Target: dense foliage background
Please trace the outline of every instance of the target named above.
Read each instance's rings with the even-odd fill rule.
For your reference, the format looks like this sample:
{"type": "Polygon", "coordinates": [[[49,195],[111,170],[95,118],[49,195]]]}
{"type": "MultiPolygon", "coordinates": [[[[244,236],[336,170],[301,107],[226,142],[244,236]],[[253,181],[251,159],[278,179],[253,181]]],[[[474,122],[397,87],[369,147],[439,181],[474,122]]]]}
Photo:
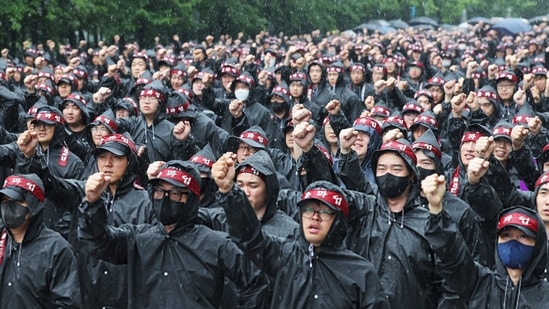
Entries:
{"type": "Polygon", "coordinates": [[[51,39],[61,43],[75,43],[82,38],[93,43],[101,39],[110,39],[114,34],[121,33],[126,40],[136,40],[143,46],[152,44],[155,35],[166,40],[176,33],[184,40],[202,38],[208,34],[216,36],[223,34],[235,35],[241,31],[250,37],[262,30],[274,33],[283,32],[287,34],[305,33],[317,29],[324,31],[336,29],[345,30],[372,19],[399,19],[408,20],[411,15],[420,16],[428,16],[442,23],[458,24],[468,17],[481,16],[523,17],[528,18],[549,13],[549,0],[502,1],[464,0],[319,0],[312,1],[294,0],[272,0],[268,1],[250,0],[188,0],[184,1],[176,0],[33,0],[4,0],[0,12],[0,47],[18,48],[25,38],[35,42],[51,39]]]}

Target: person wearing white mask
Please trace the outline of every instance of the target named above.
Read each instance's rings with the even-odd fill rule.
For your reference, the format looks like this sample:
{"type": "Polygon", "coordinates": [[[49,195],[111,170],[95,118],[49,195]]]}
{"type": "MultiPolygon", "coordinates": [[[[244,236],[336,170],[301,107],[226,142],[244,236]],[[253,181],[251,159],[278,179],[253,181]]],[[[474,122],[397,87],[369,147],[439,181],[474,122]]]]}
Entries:
{"type": "Polygon", "coordinates": [[[245,73],[238,76],[231,85],[231,90],[235,97],[228,105],[221,106],[217,105],[215,111],[221,117],[220,126],[232,135],[238,136],[247,129],[252,126],[256,125],[264,129],[269,140],[272,140],[272,136],[275,128],[271,119],[271,115],[269,110],[255,100],[254,90],[256,83],[254,78],[245,73]]]}

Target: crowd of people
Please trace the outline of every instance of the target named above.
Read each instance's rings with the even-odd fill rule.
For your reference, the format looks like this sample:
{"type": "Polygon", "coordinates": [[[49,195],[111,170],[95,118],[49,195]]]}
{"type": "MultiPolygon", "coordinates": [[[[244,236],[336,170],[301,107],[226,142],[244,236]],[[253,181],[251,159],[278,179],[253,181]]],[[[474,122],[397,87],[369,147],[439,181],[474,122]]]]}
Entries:
{"type": "Polygon", "coordinates": [[[507,37],[481,22],[467,31],[411,28],[383,34],[377,31],[354,34],[334,32],[287,36],[261,32],[253,39],[207,36],[203,42],[182,42],[176,34],[167,42],[155,40],[152,50],[121,40],[120,36],[93,46],[82,40],[76,49],[48,40],[43,43],[24,42],[22,52],[2,50],[0,61],[0,178],[4,181],[0,193],[0,307],[5,308],[181,308],[549,308],[547,233],[549,229],[549,25],[542,23],[529,32],[507,37]]]}

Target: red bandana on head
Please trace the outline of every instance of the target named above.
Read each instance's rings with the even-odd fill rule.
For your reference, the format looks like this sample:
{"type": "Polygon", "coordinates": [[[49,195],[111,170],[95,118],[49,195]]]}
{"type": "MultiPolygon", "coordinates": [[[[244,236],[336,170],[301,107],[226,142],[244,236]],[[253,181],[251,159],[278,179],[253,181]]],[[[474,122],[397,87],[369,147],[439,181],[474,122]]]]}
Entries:
{"type": "Polygon", "coordinates": [[[193,193],[197,196],[200,196],[200,186],[196,181],[190,174],[175,168],[168,167],[161,170],[157,177],[159,180],[168,179],[174,180],[182,185],[186,186],[193,193]]]}
{"type": "Polygon", "coordinates": [[[3,188],[8,187],[18,187],[28,191],[41,202],[44,202],[45,198],[45,195],[40,186],[36,183],[26,178],[21,177],[12,175],[13,176],[8,176],[4,182],[3,188]]]}
{"type": "Polygon", "coordinates": [[[347,218],[349,212],[348,205],[346,200],[344,196],[337,192],[333,191],[323,188],[314,188],[304,192],[302,196],[302,200],[311,199],[315,199],[320,200],[325,203],[331,206],[341,210],[341,211],[347,218]]]}

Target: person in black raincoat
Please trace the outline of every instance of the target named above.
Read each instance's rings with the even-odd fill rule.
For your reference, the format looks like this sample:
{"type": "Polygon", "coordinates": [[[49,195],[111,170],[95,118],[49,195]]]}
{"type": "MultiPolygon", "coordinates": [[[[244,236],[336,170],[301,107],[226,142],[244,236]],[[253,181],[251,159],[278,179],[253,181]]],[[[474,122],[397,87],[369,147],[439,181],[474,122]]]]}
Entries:
{"type": "MultiPolygon", "coordinates": [[[[86,175],[84,165],[80,159],[70,151],[65,142],[65,131],[63,118],[61,113],[58,109],[51,107],[45,107],[40,109],[32,123],[34,128],[21,133],[17,142],[18,148],[16,166],[16,171],[20,173],[34,173],[42,175],[46,169],[49,173],[58,177],[69,179],[83,179],[86,175]]],[[[65,203],[63,195],[56,194],[48,190],[46,196],[44,215],[44,221],[47,226],[55,230],[68,239],[68,235],[71,219],[70,219],[73,207],[65,203]]]]}
{"type": "MultiPolygon", "coordinates": [[[[546,172],[540,176],[536,182],[535,186],[535,190],[533,194],[535,201],[536,209],[538,214],[542,220],[545,228],[546,232],[549,231],[549,172],[546,172]]],[[[546,281],[549,280],[549,259],[547,265],[545,269],[544,276],[546,281]]]]}
{"type": "MultiPolygon", "coordinates": [[[[294,238],[298,231],[298,224],[290,217],[278,209],[276,203],[279,189],[279,185],[276,170],[272,160],[266,151],[258,151],[237,164],[235,182],[237,186],[246,193],[249,203],[254,210],[264,232],[270,235],[282,238],[294,238]]],[[[214,209],[208,210],[201,209],[199,216],[203,223],[213,229],[228,232],[229,228],[226,216],[223,210],[219,207],[214,209]]]]}
{"type": "Polygon", "coordinates": [[[193,155],[189,161],[193,163],[200,173],[201,181],[201,193],[199,199],[200,203],[200,207],[217,207],[217,204],[215,202],[215,192],[217,192],[217,187],[215,183],[211,177],[211,168],[217,158],[214,154],[212,149],[209,144],[208,144],[198,152],[194,155],[193,155]]]}
{"type": "MultiPolygon", "coordinates": [[[[306,94],[307,98],[318,106],[320,109],[315,116],[315,120],[320,125],[322,121],[328,114],[325,108],[330,101],[338,99],[336,94],[332,91],[330,89],[327,84],[327,72],[321,62],[317,61],[312,61],[307,67],[307,72],[308,83],[307,81],[308,88],[306,94]]],[[[350,117],[347,114],[346,117],[350,117]]]]}
{"type": "Polygon", "coordinates": [[[76,154],[81,160],[85,162],[91,146],[87,136],[88,132],[86,128],[90,120],[90,115],[87,107],[87,102],[83,96],[77,93],[72,93],[62,101],[60,110],[62,111],[65,123],[66,137],[66,142],[70,150],[76,154]]]}
{"type": "Polygon", "coordinates": [[[191,133],[198,147],[202,149],[209,144],[212,148],[216,157],[221,156],[225,151],[225,144],[230,135],[223,129],[216,125],[214,121],[204,113],[198,110],[194,105],[190,104],[188,96],[185,94],[185,90],[181,88],[170,94],[167,104],[167,119],[173,123],[176,124],[182,121],[189,121],[191,128],[191,133]]]}
{"type": "Polygon", "coordinates": [[[444,203],[442,197],[445,190],[445,177],[434,174],[425,179],[422,183],[422,187],[428,199],[430,215],[425,230],[425,234],[433,250],[441,261],[440,273],[462,299],[467,300],[470,308],[545,308],[549,302],[549,283],[542,279],[546,265],[547,253],[547,236],[540,217],[532,210],[519,205],[505,210],[498,215],[496,250],[495,251],[495,268],[489,269],[476,264],[473,260],[460,234],[456,232],[455,227],[444,210],[444,203]]]}
{"type": "Polygon", "coordinates": [[[298,205],[301,209],[301,227],[298,239],[282,241],[271,236],[262,230],[254,212],[244,192],[234,184],[235,170],[235,154],[227,153],[212,166],[212,175],[219,188],[217,195],[218,202],[225,210],[230,228],[231,235],[236,238],[243,250],[270,276],[274,279],[274,288],[271,308],[388,308],[387,300],[383,296],[379,282],[372,265],[365,259],[346,249],[343,243],[347,229],[348,206],[344,194],[337,186],[325,181],[312,183],[304,193],[302,200],[298,205]]]}
{"type": "Polygon", "coordinates": [[[246,74],[241,74],[231,83],[231,89],[234,94],[236,99],[232,100],[228,105],[221,105],[216,102],[216,106],[212,108],[221,119],[219,126],[225,130],[230,134],[239,136],[244,131],[255,125],[261,127],[266,133],[267,138],[271,140],[275,128],[271,118],[271,114],[268,109],[260,103],[256,101],[255,92],[255,82],[253,78],[246,74]]]}
{"type": "MultiPolygon", "coordinates": [[[[92,153],[93,157],[88,173],[92,174],[98,171],[110,176],[109,189],[103,192],[101,199],[107,211],[108,225],[119,226],[126,223],[133,224],[154,223],[156,219],[152,207],[147,191],[137,185],[136,180],[140,173],[139,160],[136,147],[130,137],[119,134],[105,135],[92,153]]],[[[76,221],[71,225],[74,247],[79,252],[78,258],[83,305],[84,308],[98,308],[102,307],[115,308],[127,308],[127,271],[125,265],[115,265],[98,259],[88,254],[85,249],[81,249],[76,240],[76,221]]],[[[55,194],[63,195],[67,203],[78,205],[84,196],[85,181],[77,181],[65,180],[52,176],[48,176],[52,181],[49,185],[55,194]]]]}
{"type": "Polygon", "coordinates": [[[129,132],[136,144],[144,145],[147,151],[149,162],[162,161],[168,161],[172,159],[188,159],[198,150],[194,143],[194,139],[190,134],[190,124],[186,125],[183,121],[175,125],[165,119],[166,115],[166,101],[167,99],[164,85],[159,81],[156,80],[146,85],[141,92],[139,97],[140,115],[133,117],[117,119],[118,127],[118,132],[129,132]]]}
{"type": "MultiPolygon", "coordinates": [[[[471,253],[476,260],[483,265],[492,266],[492,252],[488,251],[487,240],[480,228],[479,222],[483,219],[466,203],[448,192],[445,193],[444,198],[447,212],[458,226],[459,230],[466,242],[471,253]]],[[[418,180],[421,181],[432,174],[443,174],[444,172],[441,147],[432,131],[428,130],[413,143],[412,147],[417,158],[417,162],[418,180]]],[[[427,201],[423,192],[421,192],[419,197],[423,206],[427,208],[427,201]]]]}
{"type": "Polygon", "coordinates": [[[375,179],[378,189],[376,196],[365,197],[363,202],[356,203],[359,213],[353,217],[351,224],[351,233],[347,239],[350,249],[367,258],[374,264],[388,300],[393,308],[436,308],[456,298],[455,294],[444,288],[443,281],[437,274],[439,268],[422,230],[429,214],[418,199],[420,189],[417,179],[418,173],[416,167],[417,159],[410,145],[403,138],[383,144],[373,155],[373,164],[375,179]]]}
{"type": "Polygon", "coordinates": [[[76,259],[68,242],[63,239],[59,234],[47,228],[42,221],[42,216],[44,207],[45,189],[39,177],[34,174],[9,175],[0,191],[1,199],[0,205],[2,217],[0,224],[0,279],[2,288],[0,290],[0,308],[80,308],[80,292],[76,259]]]}
{"type": "Polygon", "coordinates": [[[85,191],[86,196],[79,208],[79,222],[78,237],[92,255],[115,264],[127,264],[128,274],[128,308],[179,308],[183,305],[195,308],[219,308],[224,276],[229,277],[241,290],[241,299],[250,307],[262,306],[260,302],[266,287],[265,279],[258,270],[226,235],[196,224],[200,191],[200,176],[198,170],[190,162],[174,160],[166,163],[150,182],[149,189],[154,211],[159,223],[155,224],[126,224],[116,227],[107,224],[107,211],[100,198],[109,183],[109,176],[101,172],[94,174],[87,179],[85,191]]]}

